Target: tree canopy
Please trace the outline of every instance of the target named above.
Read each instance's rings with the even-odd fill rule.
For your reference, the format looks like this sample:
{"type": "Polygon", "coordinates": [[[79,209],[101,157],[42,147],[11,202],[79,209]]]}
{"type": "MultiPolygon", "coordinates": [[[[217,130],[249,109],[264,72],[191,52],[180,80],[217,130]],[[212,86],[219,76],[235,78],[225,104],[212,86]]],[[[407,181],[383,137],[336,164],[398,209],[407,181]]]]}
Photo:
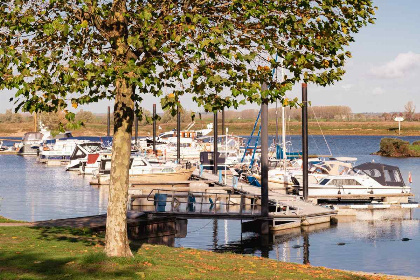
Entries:
{"type": "MultiPolygon", "coordinates": [[[[283,99],[284,92],[299,80],[325,86],[339,80],[344,73],[343,66],[350,53],[344,49],[354,39],[352,35],[369,22],[373,22],[374,9],[371,0],[294,0],[290,1],[248,0],[161,0],[157,1],[147,0],[13,0],[0,3],[0,89],[18,89],[15,96],[16,110],[56,112],[71,104],[75,109],[80,104],[86,104],[103,99],[114,99],[114,130],[105,250],[109,256],[131,256],[127,234],[126,218],[131,140],[134,111],[140,116],[140,102],[151,95],[161,97],[162,107],[175,112],[180,107],[179,96],[190,92],[195,102],[207,111],[216,111],[226,107],[235,107],[248,102],[272,102],[280,99],[284,105],[294,105],[297,100],[283,99]],[[272,69],[286,68],[286,75],[278,79],[272,79],[272,69]],[[268,90],[260,90],[263,83],[268,85],[268,90]]],[[[66,111],[67,119],[74,119],[74,113],[66,111]]]]}
{"type": "Polygon", "coordinates": [[[289,86],[299,81],[312,82],[319,85],[327,85],[339,80],[344,73],[343,66],[350,53],[344,49],[363,25],[373,21],[374,9],[370,0],[316,0],[274,1],[261,0],[183,1],[85,0],[36,0],[28,1],[15,0],[0,4],[1,45],[0,52],[0,89],[18,89],[14,99],[17,110],[30,111],[56,111],[70,104],[74,107],[107,98],[113,100],[115,92],[115,81],[119,78],[125,79],[127,86],[135,89],[134,101],[137,106],[146,95],[162,96],[162,106],[175,109],[179,95],[192,92],[194,100],[208,111],[218,110],[223,107],[235,107],[244,102],[260,102],[262,96],[272,101],[280,98],[289,86]],[[287,70],[284,80],[271,79],[272,68],[283,67],[287,70]],[[259,91],[261,82],[268,82],[270,89],[261,95],[259,91]],[[222,95],[223,89],[231,94],[222,95]]]}

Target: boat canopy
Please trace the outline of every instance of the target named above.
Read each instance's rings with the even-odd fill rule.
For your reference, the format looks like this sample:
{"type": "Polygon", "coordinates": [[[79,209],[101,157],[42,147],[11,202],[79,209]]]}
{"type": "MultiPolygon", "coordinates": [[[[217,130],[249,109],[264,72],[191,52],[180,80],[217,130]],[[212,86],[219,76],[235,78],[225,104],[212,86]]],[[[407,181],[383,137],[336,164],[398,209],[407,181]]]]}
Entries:
{"type": "Polygon", "coordinates": [[[401,175],[399,168],[395,166],[388,165],[377,163],[372,162],[368,162],[354,167],[354,169],[357,173],[358,169],[368,175],[381,184],[385,186],[399,186],[403,187],[405,184],[401,175]]]}
{"type": "Polygon", "coordinates": [[[43,136],[43,134],[39,132],[28,132],[24,134],[22,141],[33,141],[42,140],[43,136]]]}

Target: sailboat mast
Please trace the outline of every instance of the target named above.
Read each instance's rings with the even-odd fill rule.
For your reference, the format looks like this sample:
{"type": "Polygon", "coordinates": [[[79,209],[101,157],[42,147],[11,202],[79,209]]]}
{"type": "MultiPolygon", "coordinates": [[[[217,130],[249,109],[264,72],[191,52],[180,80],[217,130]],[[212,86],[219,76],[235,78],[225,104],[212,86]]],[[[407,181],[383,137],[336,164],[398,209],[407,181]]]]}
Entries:
{"type": "Polygon", "coordinates": [[[276,150],[277,148],[279,136],[278,131],[278,101],[276,100],[275,114],[276,120],[276,132],[275,145],[276,150]]]}
{"type": "Polygon", "coordinates": [[[286,122],[285,109],[283,105],[282,108],[282,143],[283,161],[283,166],[286,173],[286,163],[287,159],[286,148],[286,122]]]}
{"type": "MultiPolygon", "coordinates": [[[[283,159],[283,163],[284,173],[286,176],[286,163],[287,159],[286,146],[286,122],[285,109],[283,105],[282,107],[282,145],[283,159]]],[[[284,81],[284,69],[282,66],[281,71],[281,80],[284,81]]]]}

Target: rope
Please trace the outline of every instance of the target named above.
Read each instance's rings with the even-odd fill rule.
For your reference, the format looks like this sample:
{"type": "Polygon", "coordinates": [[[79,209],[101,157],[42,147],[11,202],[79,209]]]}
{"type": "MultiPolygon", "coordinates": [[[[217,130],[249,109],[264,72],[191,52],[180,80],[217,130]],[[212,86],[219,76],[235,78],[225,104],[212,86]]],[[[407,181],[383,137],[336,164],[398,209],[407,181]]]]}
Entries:
{"type": "Polygon", "coordinates": [[[331,157],[332,155],[332,153],[327,141],[320,125],[318,121],[318,119],[314,111],[312,105],[311,108],[317,123],[319,128],[321,132],[325,142],[327,146],[328,150],[330,154],[331,157]]]}
{"type": "Polygon", "coordinates": [[[188,231],[187,234],[196,232],[201,230],[208,226],[212,221],[213,223],[213,220],[210,220],[207,224],[200,228],[196,230],[192,231],[188,231]]]}

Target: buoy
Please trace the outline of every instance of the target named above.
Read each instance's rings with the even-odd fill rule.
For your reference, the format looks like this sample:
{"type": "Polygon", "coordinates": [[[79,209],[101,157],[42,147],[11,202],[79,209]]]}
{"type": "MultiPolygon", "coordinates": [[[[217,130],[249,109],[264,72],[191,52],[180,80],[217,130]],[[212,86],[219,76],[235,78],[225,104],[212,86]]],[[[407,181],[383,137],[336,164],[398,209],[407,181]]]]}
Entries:
{"type": "Polygon", "coordinates": [[[411,183],[412,183],[412,176],[410,171],[408,174],[408,182],[411,183]]]}

